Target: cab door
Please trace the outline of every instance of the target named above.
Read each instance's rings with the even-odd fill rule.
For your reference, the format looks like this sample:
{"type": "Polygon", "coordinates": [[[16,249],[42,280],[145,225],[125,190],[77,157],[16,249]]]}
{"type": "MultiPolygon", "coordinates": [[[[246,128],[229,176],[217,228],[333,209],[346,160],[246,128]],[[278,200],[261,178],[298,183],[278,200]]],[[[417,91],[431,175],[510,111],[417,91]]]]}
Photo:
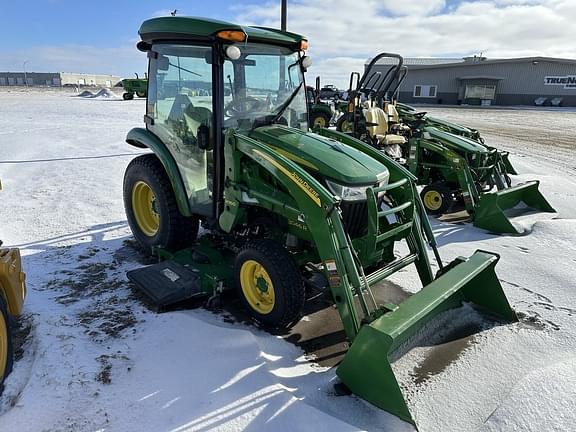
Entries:
{"type": "Polygon", "coordinates": [[[213,210],[212,204],[213,196],[213,146],[202,137],[213,137],[213,115],[212,48],[208,46],[155,44],[150,52],[149,87],[147,111],[148,129],[163,141],[174,158],[179,168],[192,212],[199,215],[211,217],[213,210]]]}

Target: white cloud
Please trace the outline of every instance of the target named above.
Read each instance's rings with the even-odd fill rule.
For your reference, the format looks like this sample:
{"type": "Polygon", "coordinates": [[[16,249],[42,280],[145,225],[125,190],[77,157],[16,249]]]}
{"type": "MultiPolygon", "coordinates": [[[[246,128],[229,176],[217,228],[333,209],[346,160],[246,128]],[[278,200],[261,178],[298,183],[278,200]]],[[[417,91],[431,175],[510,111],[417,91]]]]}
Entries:
{"type": "MultiPolygon", "coordinates": [[[[576,0],[487,0],[477,1],[465,0],[447,10],[444,1],[340,0],[293,0],[288,4],[288,30],[307,35],[310,41],[310,53],[316,62],[309,73],[331,76],[323,82],[332,81],[340,86],[347,86],[349,73],[353,70],[346,67],[355,64],[361,66],[365,60],[381,51],[396,52],[408,57],[458,57],[482,52],[489,57],[518,57],[536,55],[576,58],[576,49],[573,36],[573,24],[576,20],[576,0]]],[[[279,2],[274,1],[266,5],[246,4],[236,7],[237,22],[279,27],[279,2]]]]}
{"type": "Polygon", "coordinates": [[[445,0],[405,0],[401,1],[395,0],[382,0],[380,3],[385,11],[391,15],[398,16],[414,15],[419,16],[425,16],[433,14],[443,9],[446,4],[445,0]]]}

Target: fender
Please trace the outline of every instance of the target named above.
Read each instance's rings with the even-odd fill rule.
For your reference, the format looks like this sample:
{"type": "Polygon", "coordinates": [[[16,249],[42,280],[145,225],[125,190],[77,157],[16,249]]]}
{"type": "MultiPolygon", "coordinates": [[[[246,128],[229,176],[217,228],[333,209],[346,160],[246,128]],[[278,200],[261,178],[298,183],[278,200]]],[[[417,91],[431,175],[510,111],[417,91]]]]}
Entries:
{"type": "Polygon", "coordinates": [[[131,145],[140,148],[149,148],[159,158],[167,173],[173,188],[180,213],[184,216],[190,216],[194,215],[191,211],[185,187],[176,162],[164,143],[148,130],[144,128],[133,128],[127,133],[126,142],[131,145]]]}

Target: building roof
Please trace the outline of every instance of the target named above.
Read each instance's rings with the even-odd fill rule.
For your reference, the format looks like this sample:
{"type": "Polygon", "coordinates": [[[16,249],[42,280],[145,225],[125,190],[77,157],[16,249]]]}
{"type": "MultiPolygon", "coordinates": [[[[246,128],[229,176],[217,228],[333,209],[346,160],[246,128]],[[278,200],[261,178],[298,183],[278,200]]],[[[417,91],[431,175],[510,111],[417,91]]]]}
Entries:
{"type": "MultiPolygon", "coordinates": [[[[404,64],[413,70],[420,69],[429,69],[453,67],[493,64],[512,63],[531,63],[536,64],[539,62],[544,62],[568,64],[576,64],[576,59],[571,59],[537,56],[532,57],[510,58],[506,59],[502,58],[488,59],[481,57],[453,58],[404,58],[404,64]]],[[[396,59],[384,58],[376,64],[388,65],[397,64],[396,59]]]]}
{"type": "MultiPolygon", "coordinates": [[[[464,58],[404,58],[404,64],[409,66],[414,65],[435,65],[456,63],[460,62],[464,62],[464,58]]],[[[385,57],[381,59],[376,63],[379,65],[394,65],[398,63],[397,59],[385,57]]],[[[367,59],[366,65],[370,63],[371,59],[367,59]]]]}
{"type": "Polygon", "coordinates": [[[246,34],[249,41],[259,42],[266,42],[276,44],[292,46],[297,44],[302,40],[306,38],[298,34],[287,32],[283,32],[277,29],[262,27],[243,26],[228,22],[198,17],[176,17],[169,16],[150,19],[143,22],[139,31],[142,41],[149,42],[160,40],[189,39],[214,40],[218,32],[227,30],[238,31],[242,31],[246,34]]]}

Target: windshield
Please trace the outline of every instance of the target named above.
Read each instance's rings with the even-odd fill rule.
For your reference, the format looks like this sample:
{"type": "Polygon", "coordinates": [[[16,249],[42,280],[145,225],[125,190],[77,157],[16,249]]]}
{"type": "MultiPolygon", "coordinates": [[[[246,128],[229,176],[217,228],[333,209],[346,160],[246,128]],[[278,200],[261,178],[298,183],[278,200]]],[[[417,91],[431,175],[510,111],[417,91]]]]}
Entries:
{"type": "Polygon", "coordinates": [[[261,125],[276,123],[306,130],[308,129],[304,79],[299,63],[299,53],[283,47],[253,43],[244,43],[235,45],[240,51],[240,57],[236,60],[226,59],[224,66],[224,126],[246,130],[250,130],[261,125]]]}

